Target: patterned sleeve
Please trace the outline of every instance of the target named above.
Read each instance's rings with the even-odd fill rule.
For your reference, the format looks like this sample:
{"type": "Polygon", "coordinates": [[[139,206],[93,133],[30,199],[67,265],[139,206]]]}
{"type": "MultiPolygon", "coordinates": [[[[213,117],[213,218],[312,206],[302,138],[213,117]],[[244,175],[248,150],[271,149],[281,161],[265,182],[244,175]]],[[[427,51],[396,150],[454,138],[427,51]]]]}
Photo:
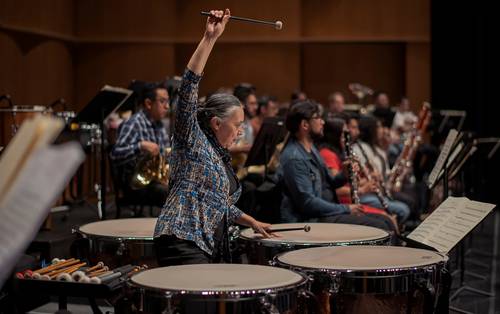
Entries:
{"type": "Polygon", "coordinates": [[[139,147],[140,139],[138,135],[140,127],[131,121],[127,121],[122,127],[120,131],[119,136],[115,145],[114,145],[110,155],[112,159],[119,162],[129,160],[131,159],[140,152],[140,145],[139,147]]]}
{"type": "Polygon", "coordinates": [[[188,145],[193,143],[193,137],[194,131],[197,126],[197,116],[198,86],[202,76],[196,74],[188,69],[186,69],[184,73],[179,92],[179,99],[175,114],[174,137],[175,142],[182,145],[188,145]]]}
{"type": "Polygon", "coordinates": [[[240,209],[233,205],[229,208],[229,215],[228,219],[230,223],[234,223],[237,220],[243,215],[243,213],[240,209]]]}

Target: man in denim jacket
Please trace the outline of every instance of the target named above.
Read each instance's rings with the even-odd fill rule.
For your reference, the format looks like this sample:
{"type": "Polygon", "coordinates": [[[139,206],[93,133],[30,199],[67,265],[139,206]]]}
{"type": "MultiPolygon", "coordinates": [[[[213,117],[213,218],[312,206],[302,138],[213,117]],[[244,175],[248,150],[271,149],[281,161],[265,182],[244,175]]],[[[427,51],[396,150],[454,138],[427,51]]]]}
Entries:
{"type": "Polygon", "coordinates": [[[346,181],[345,175],[341,174],[334,177],[329,172],[313,143],[315,138],[323,136],[323,127],[324,123],[319,114],[319,109],[317,105],[307,100],[294,104],[287,115],[286,126],[291,136],[280,157],[280,166],[278,173],[283,189],[283,199],[281,205],[281,222],[285,223],[311,221],[309,222],[320,222],[343,223],[366,225],[388,230],[388,225],[382,217],[363,214],[360,204],[339,204],[335,193],[335,189],[344,185],[346,181]]]}

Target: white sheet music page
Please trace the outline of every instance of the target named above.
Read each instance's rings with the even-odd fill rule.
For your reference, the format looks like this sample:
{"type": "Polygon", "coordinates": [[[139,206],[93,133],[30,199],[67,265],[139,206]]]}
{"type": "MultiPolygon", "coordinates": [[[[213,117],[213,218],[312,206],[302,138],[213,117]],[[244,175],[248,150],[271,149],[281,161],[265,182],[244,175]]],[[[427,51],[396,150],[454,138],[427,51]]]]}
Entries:
{"type": "Polygon", "coordinates": [[[34,152],[27,161],[21,172],[14,181],[12,186],[0,203],[0,287],[12,270],[20,255],[34,238],[49,211],[51,206],[59,196],[70,179],[84,159],[84,153],[79,144],[73,142],[51,147],[40,148],[34,152]]]}
{"type": "Polygon", "coordinates": [[[437,180],[438,176],[444,165],[452,147],[458,135],[458,131],[452,128],[449,132],[436,163],[429,176],[427,182],[428,187],[431,188],[434,186],[436,180],[437,180]]]}
{"type": "Polygon", "coordinates": [[[409,238],[432,247],[442,253],[447,253],[475,227],[497,206],[493,204],[485,203],[470,200],[465,197],[448,197],[439,207],[416,228],[413,232],[408,235],[409,238]]]}

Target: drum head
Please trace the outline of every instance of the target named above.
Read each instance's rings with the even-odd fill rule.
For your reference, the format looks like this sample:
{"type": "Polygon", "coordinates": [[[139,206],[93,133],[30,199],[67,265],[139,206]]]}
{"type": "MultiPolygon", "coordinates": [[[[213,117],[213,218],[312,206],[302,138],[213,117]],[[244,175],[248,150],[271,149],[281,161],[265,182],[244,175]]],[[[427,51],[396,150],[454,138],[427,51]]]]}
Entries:
{"type": "Polygon", "coordinates": [[[165,267],[148,270],[135,275],[131,279],[133,285],[154,289],[200,293],[205,292],[229,292],[255,290],[262,290],[289,286],[293,286],[305,281],[304,277],[294,272],[284,269],[267,266],[236,264],[199,264],[197,265],[185,265],[165,267]]]}
{"type": "Polygon", "coordinates": [[[79,232],[87,235],[118,238],[133,239],[153,239],[153,236],[157,218],[132,218],[128,219],[119,219],[100,221],[84,225],[79,228],[79,232]]]}
{"type": "Polygon", "coordinates": [[[240,237],[247,240],[260,241],[264,243],[283,243],[306,244],[332,244],[367,241],[372,241],[386,238],[390,235],[386,231],[373,227],[358,225],[330,223],[291,223],[287,224],[272,224],[271,229],[296,228],[301,228],[308,224],[311,228],[309,232],[301,231],[293,231],[277,232],[281,237],[264,239],[259,233],[255,233],[251,228],[242,231],[240,237]]]}
{"type": "Polygon", "coordinates": [[[278,261],[284,264],[306,268],[325,269],[344,271],[373,271],[386,270],[405,269],[426,266],[446,261],[447,257],[433,251],[402,247],[380,246],[339,246],[337,247],[322,247],[302,249],[285,253],[277,257],[278,261]]]}

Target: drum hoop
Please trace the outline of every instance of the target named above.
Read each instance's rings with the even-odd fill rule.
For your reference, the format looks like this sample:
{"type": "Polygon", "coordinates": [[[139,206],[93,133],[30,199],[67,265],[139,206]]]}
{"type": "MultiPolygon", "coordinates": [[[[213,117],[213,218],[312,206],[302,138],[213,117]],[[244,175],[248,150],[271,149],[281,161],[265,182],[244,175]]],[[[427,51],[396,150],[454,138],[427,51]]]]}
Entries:
{"type": "Polygon", "coordinates": [[[27,107],[20,106],[22,107],[16,106],[18,107],[8,108],[0,108],[0,112],[4,112],[17,113],[17,112],[22,113],[37,113],[52,112],[52,109],[46,107],[40,106],[34,106],[35,108],[30,109],[27,107]]]}
{"type": "Polygon", "coordinates": [[[287,291],[300,291],[307,285],[309,281],[303,273],[296,272],[302,279],[296,283],[278,287],[248,290],[246,289],[229,291],[211,290],[198,291],[194,290],[188,290],[166,289],[148,286],[134,282],[131,280],[127,282],[127,285],[132,288],[141,289],[154,294],[162,296],[167,295],[175,296],[180,295],[183,297],[194,297],[209,298],[213,296],[222,297],[228,299],[241,299],[247,297],[252,298],[261,295],[267,295],[287,291]]]}
{"type": "Polygon", "coordinates": [[[445,267],[448,260],[448,256],[438,253],[438,254],[446,258],[445,260],[424,265],[399,268],[373,269],[364,270],[340,269],[306,267],[304,266],[290,264],[280,261],[278,258],[282,255],[287,253],[287,252],[276,255],[273,259],[273,262],[275,266],[292,270],[296,272],[310,275],[311,274],[316,273],[329,274],[333,276],[338,276],[342,278],[356,279],[357,278],[386,278],[405,277],[410,274],[425,273],[429,267],[439,267],[437,266],[445,267]]]}
{"type": "Polygon", "coordinates": [[[274,241],[262,241],[244,236],[240,234],[240,239],[247,241],[259,243],[259,245],[267,247],[287,247],[297,245],[295,246],[311,247],[326,246],[340,246],[363,245],[370,245],[376,243],[388,241],[390,239],[390,235],[386,235],[386,236],[369,240],[354,240],[338,242],[296,242],[274,241]]]}
{"type": "Polygon", "coordinates": [[[84,238],[93,239],[99,239],[114,240],[117,242],[125,242],[130,241],[128,242],[143,241],[152,241],[154,240],[154,236],[148,237],[121,236],[117,236],[99,235],[87,233],[83,231],[81,231],[78,227],[77,233],[81,234],[84,238]]]}
{"type": "MultiPolygon", "coordinates": [[[[118,236],[106,235],[94,234],[86,232],[81,230],[81,228],[86,226],[90,224],[94,224],[102,221],[96,221],[98,222],[94,222],[75,227],[74,232],[78,233],[84,237],[86,238],[103,239],[111,239],[115,240],[119,242],[130,241],[153,241],[154,239],[154,235],[148,236],[118,236]]],[[[145,218],[135,218],[138,219],[147,219],[145,218]]]]}

